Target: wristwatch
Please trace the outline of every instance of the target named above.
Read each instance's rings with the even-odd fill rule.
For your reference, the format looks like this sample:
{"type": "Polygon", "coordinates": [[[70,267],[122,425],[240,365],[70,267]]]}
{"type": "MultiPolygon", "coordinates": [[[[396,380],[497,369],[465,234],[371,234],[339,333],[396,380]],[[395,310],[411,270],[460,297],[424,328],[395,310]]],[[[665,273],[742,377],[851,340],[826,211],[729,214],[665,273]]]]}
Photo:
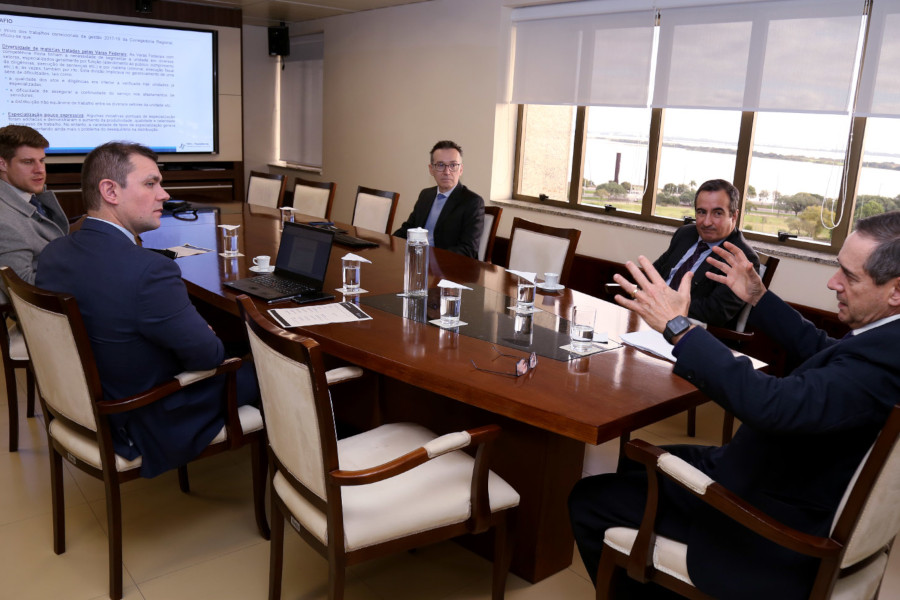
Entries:
{"type": "Polygon", "coordinates": [[[679,315],[669,321],[668,322],[663,332],[663,336],[668,343],[673,344],[673,339],[688,330],[691,326],[691,322],[686,317],[679,315]]]}

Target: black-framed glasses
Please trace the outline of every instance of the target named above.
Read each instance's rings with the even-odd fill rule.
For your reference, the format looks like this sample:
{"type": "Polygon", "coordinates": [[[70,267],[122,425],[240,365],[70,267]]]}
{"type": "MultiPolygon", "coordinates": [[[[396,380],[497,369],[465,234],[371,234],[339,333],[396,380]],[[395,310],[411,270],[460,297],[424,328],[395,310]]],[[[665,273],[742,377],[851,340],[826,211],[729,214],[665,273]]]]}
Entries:
{"type": "Polygon", "coordinates": [[[516,358],[515,369],[512,373],[505,371],[498,371],[486,369],[479,367],[471,360],[473,367],[477,370],[489,373],[513,377],[519,377],[526,374],[537,366],[538,361],[536,353],[532,352],[527,358],[500,352],[495,346],[491,345],[492,349],[501,357],[505,357],[516,358]]]}
{"type": "Polygon", "coordinates": [[[454,162],[449,163],[439,162],[436,163],[431,163],[433,169],[439,172],[443,172],[445,169],[449,169],[450,172],[454,173],[458,171],[462,163],[454,162]]]}

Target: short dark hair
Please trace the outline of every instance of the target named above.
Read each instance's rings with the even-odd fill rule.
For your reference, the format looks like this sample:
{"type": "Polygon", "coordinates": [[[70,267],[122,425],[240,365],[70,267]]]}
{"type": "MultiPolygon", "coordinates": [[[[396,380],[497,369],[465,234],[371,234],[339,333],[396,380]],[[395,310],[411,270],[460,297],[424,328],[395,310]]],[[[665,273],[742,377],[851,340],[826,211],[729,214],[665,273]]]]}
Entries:
{"type": "Polygon", "coordinates": [[[156,162],[158,158],[157,154],[148,147],[130,142],[112,141],[97,147],[90,152],[85,159],[82,168],[81,185],[83,200],[86,210],[98,210],[102,204],[102,200],[99,189],[99,183],[104,179],[111,179],[123,187],[127,187],[127,177],[134,168],[130,159],[135,154],[147,157],[156,162]]]}
{"type": "Polygon", "coordinates": [[[697,199],[701,192],[706,192],[725,191],[729,197],[729,210],[731,215],[736,214],[739,208],[740,198],[740,194],[736,187],[731,182],[721,179],[715,179],[706,181],[700,185],[695,195],[694,202],[694,207],[696,210],[697,199]]]}
{"type": "Polygon", "coordinates": [[[876,285],[883,285],[892,279],[900,276],[900,211],[891,211],[859,220],[856,225],[856,232],[877,242],[877,245],[865,262],[864,268],[866,272],[873,280],[876,285]]]}
{"type": "Polygon", "coordinates": [[[30,127],[22,125],[8,125],[0,129],[0,158],[7,161],[11,161],[19,147],[24,146],[35,148],[45,149],[50,145],[47,139],[37,131],[30,127]]]}
{"type": "Polygon", "coordinates": [[[458,151],[461,158],[463,154],[462,147],[452,141],[448,140],[443,140],[436,143],[431,150],[430,157],[433,161],[433,155],[435,151],[443,149],[454,149],[458,151]]]}

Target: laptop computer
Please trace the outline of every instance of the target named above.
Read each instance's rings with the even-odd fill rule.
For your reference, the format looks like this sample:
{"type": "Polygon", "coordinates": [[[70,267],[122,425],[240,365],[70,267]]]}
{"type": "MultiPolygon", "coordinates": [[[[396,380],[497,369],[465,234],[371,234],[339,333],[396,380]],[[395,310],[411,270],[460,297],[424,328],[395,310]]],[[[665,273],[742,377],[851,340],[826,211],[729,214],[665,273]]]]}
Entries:
{"type": "Polygon", "coordinates": [[[285,222],[273,273],[228,282],[224,285],[271,302],[292,299],[299,303],[311,302],[330,299],[335,296],[322,292],[324,281],[333,244],[334,232],[298,223],[285,222]]]}
{"type": "Polygon", "coordinates": [[[373,241],[349,235],[346,230],[337,227],[333,222],[327,221],[319,221],[317,222],[311,222],[306,224],[316,227],[332,231],[335,233],[334,242],[341,245],[356,249],[360,249],[373,247],[377,247],[380,245],[373,241]]]}

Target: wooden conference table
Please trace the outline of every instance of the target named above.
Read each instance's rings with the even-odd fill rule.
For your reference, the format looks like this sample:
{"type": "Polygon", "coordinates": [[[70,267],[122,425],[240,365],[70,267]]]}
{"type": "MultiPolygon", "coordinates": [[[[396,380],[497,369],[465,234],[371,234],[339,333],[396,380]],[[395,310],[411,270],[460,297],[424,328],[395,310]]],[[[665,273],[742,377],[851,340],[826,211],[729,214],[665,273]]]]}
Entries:
{"type": "MultiPolygon", "coordinates": [[[[346,226],[350,234],[379,242],[378,248],[352,251],[372,261],[361,268],[361,286],[369,292],[360,299],[360,307],[374,318],[350,324],[316,325],[298,331],[316,340],[327,354],[379,374],[379,418],[416,420],[440,433],[497,422],[504,430],[496,445],[492,467],[522,494],[512,572],[534,583],[571,565],[573,549],[566,499],[574,483],[582,476],[584,443],[600,444],[706,401],[692,384],[672,374],[672,364],[627,346],[569,362],[540,357],[538,366],[523,377],[505,377],[476,370],[471,361],[488,368],[511,368],[511,359],[498,360],[490,342],[436,327],[366,305],[367,297],[394,294],[402,290],[404,239],[346,226]]],[[[280,237],[280,215],[274,210],[245,204],[241,213],[219,215],[221,224],[239,224],[241,258],[226,259],[213,252],[178,259],[187,287],[195,302],[235,317],[238,313],[235,293],[223,285],[228,280],[251,276],[252,256],[266,254],[275,257],[280,237]]],[[[516,280],[501,267],[432,248],[430,288],[442,277],[467,285],[484,287],[486,294],[515,296],[516,280]]],[[[572,306],[591,305],[597,309],[597,331],[608,331],[609,337],[646,327],[636,316],[619,306],[567,289],[554,294],[536,294],[535,305],[561,324],[572,306]]],[[[199,221],[182,221],[166,216],[160,229],[143,235],[145,246],[161,248],[188,243],[221,250],[220,236],[211,216],[201,214],[199,221]]],[[[324,288],[328,292],[341,287],[341,257],[352,250],[334,245],[324,288]]],[[[528,342],[503,343],[500,351],[525,356],[528,342]]],[[[462,320],[473,309],[463,291],[462,320]]],[[[472,545],[485,552],[490,541],[475,539],[472,545]]],[[[260,305],[261,310],[293,304],[260,305]]]]}

